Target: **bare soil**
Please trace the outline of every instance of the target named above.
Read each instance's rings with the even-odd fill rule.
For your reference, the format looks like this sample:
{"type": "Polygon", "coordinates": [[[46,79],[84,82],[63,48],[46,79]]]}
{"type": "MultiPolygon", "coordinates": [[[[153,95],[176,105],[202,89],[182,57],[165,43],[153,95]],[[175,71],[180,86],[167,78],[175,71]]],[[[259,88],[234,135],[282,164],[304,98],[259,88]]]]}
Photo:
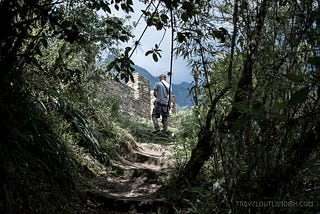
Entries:
{"type": "MultiPolygon", "coordinates": [[[[85,192],[86,197],[83,205],[77,209],[77,213],[146,213],[174,213],[169,202],[157,192],[160,188],[169,177],[174,163],[171,145],[163,145],[152,142],[149,143],[134,143],[136,144],[129,153],[121,157],[119,156],[116,161],[113,161],[110,167],[100,166],[94,178],[90,180],[89,184],[85,192]]],[[[97,162],[92,164],[98,165],[97,162]]]]}

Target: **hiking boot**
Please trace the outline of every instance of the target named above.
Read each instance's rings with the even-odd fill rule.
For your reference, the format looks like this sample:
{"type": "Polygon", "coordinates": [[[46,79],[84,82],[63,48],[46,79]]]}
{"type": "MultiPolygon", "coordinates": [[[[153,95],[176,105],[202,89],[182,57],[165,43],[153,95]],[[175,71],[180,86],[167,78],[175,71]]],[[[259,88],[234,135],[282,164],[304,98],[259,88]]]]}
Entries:
{"type": "Polygon", "coordinates": [[[155,130],[153,131],[151,132],[153,133],[157,133],[161,130],[155,130]]]}

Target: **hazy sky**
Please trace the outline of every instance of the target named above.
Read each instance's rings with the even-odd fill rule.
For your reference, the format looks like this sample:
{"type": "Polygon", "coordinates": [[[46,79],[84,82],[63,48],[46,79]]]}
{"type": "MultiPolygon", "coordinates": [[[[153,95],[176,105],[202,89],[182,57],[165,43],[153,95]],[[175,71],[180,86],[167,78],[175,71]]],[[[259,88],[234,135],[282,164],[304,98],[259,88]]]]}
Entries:
{"type": "MultiPolygon", "coordinates": [[[[166,34],[160,46],[161,51],[161,59],[160,57],[157,63],[153,60],[151,55],[145,56],[145,52],[153,48],[155,44],[159,44],[163,35],[164,31],[157,31],[155,27],[153,26],[148,28],[141,41],[141,45],[138,46],[134,53],[132,57],[133,62],[137,65],[144,68],[149,71],[152,75],[157,76],[162,73],[167,73],[170,68],[170,60],[171,38],[171,31],[167,30],[166,34]]],[[[185,61],[181,58],[176,59],[174,56],[173,65],[173,70],[172,83],[179,83],[183,81],[191,82],[192,78],[190,74],[190,68],[188,68],[185,61]]],[[[145,19],[140,19],[138,26],[134,29],[133,33],[136,37],[127,44],[124,44],[124,47],[129,46],[133,46],[135,40],[139,38],[143,31],[146,25],[145,19]]],[[[130,22],[137,21],[142,13],[140,9],[145,9],[145,5],[140,2],[134,0],[134,13],[129,14],[133,17],[130,22]]],[[[120,11],[114,13],[118,16],[122,16],[129,15],[120,11]]]]}

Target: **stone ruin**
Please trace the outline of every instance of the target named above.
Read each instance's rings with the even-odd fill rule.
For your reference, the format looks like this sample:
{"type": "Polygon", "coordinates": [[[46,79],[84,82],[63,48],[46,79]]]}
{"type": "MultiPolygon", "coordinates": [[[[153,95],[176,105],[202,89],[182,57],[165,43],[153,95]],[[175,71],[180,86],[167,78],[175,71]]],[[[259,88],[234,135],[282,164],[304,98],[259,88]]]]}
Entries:
{"type": "MultiPolygon", "coordinates": [[[[115,99],[119,102],[120,106],[120,111],[125,114],[131,114],[137,116],[141,118],[150,119],[154,101],[155,97],[153,96],[153,92],[150,88],[150,81],[138,73],[133,73],[133,80],[135,81],[130,81],[126,84],[121,83],[112,79],[106,79],[105,91],[104,97],[111,99],[115,99]]],[[[175,98],[176,97],[172,96],[171,111],[172,114],[177,112],[176,111],[175,98]]]]}

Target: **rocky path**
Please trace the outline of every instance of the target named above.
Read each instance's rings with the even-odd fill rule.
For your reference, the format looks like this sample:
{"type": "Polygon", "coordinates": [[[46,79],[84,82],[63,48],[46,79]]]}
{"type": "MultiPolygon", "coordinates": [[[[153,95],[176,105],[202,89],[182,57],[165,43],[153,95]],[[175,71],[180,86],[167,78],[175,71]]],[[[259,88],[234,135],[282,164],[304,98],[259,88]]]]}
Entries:
{"type": "Polygon", "coordinates": [[[125,157],[121,157],[116,161],[113,162],[111,167],[100,170],[98,176],[90,182],[90,187],[86,192],[87,197],[85,209],[81,208],[81,213],[168,213],[171,208],[169,203],[158,194],[158,190],[169,175],[173,164],[173,159],[170,147],[153,143],[136,143],[135,148],[125,157]]]}

